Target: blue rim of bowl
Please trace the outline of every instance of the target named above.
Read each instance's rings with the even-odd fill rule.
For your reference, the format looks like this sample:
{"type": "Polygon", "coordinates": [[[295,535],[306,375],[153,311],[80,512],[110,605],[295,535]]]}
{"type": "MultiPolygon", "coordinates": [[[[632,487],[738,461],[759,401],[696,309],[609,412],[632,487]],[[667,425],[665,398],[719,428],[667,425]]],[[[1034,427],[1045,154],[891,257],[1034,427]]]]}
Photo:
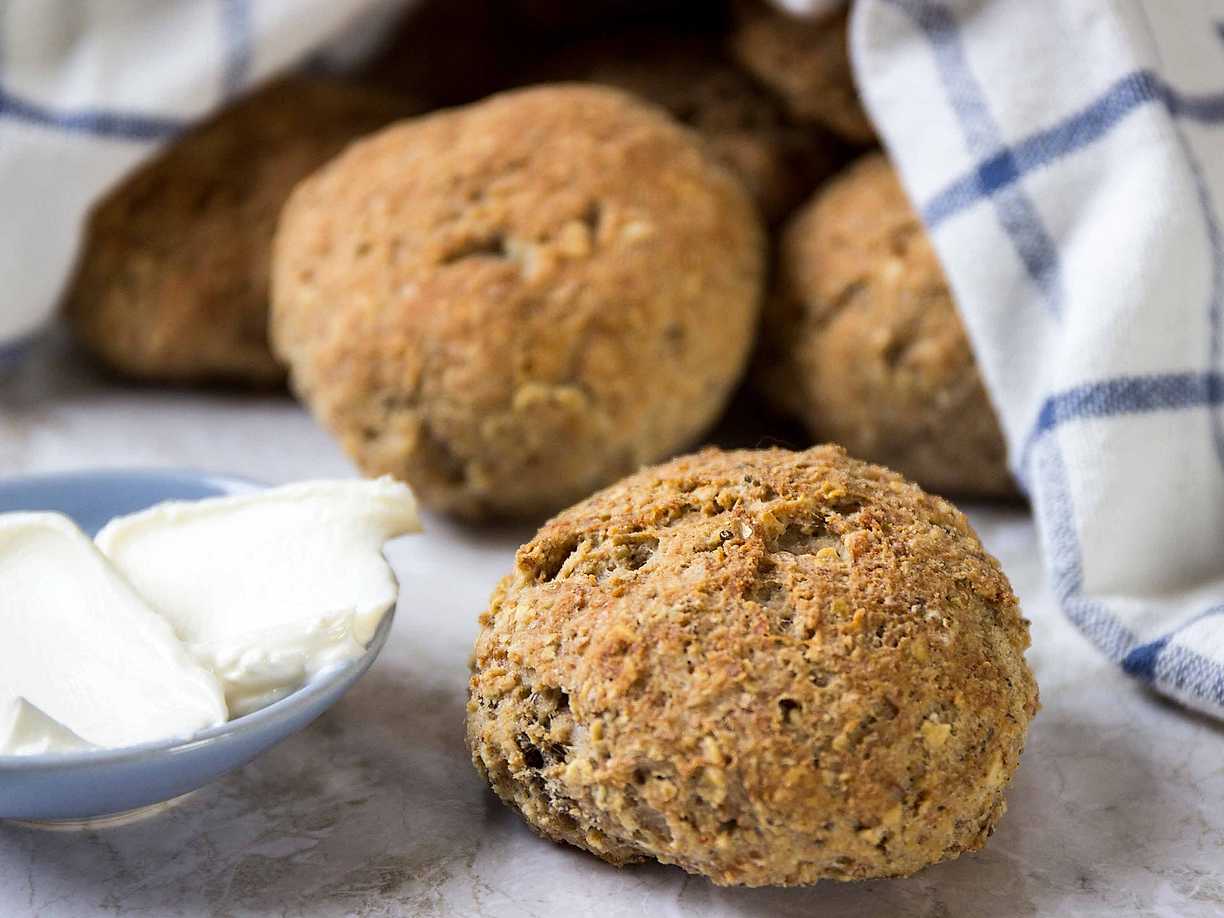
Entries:
{"type": "Polygon", "coordinates": [[[133,467],[118,466],[93,469],[72,469],[16,475],[0,475],[0,487],[23,483],[43,484],[55,481],[118,480],[139,476],[186,483],[211,485],[219,489],[219,493],[211,496],[218,498],[252,493],[274,487],[267,483],[243,476],[210,472],[184,467],[137,466],[133,467]]]}
{"type": "MultiPolygon", "coordinates": [[[[355,659],[324,670],[288,695],[262,708],[184,738],[180,737],[115,748],[94,748],[67,752],[24,755],[0,755],[0,774],[36,769],[43,770],[70,769],[86,764],[115,764],[156,755],[176,755],[186,753],[224,738],[250,733],[308,706],[311,701],[348,677],[355,681],[372,665],[386,643],[396,611],[394,604],[384,615],[363,654],[355,659]]],[[[250,493],[268,488],[266,484],[242,477],[209,473],[180,468],[150,468],[108,469],[0,477],[0,486],[17,482],[46,482],[51,480],[124,478],[142,475],[217,485],[222,491],[217,497],[250,493]]]]}

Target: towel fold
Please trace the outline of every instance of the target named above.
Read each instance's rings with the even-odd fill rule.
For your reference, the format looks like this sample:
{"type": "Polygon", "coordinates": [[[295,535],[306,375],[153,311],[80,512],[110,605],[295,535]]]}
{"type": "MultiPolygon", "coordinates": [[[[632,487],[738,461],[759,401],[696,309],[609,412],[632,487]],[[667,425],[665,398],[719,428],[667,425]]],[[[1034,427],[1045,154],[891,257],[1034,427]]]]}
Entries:
{"type": "Polygon", "coordinates": [[[852,52],[863,98],[943,263],[1008,441],[1011,467],[1032,500],[1051,582],[1068,618],[1110,659],[1172,698],[1216,716],[1224,715],[1224,265],[1224,3],[1207,0],[1031,0],[859,0],[852,17],[852,52]]]}

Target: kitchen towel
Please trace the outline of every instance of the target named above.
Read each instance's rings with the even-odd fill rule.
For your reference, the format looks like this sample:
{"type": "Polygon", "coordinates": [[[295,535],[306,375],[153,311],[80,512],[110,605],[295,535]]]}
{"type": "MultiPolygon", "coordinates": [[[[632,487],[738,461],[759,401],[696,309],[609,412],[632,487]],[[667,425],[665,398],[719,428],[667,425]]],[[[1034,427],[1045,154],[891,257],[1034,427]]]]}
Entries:
{"type": "Polygon", "coordinates": [[[851,50],[863,97],[944,266],[1006,435],[1012,469],[1032,501],[1051,583],[1066,615],[1108,658],[1168,696],[1216,716],[1224,716],[1224,254],[1224,3],[1212,0],[860,0],[852,14],[851,50]]]}
{"type": "Polygon", "coordinates": [[[405,6],[404,0],[3,0],[0,4],[0,190],[0,361],[43,325],[52,313],[75,258],[85,214],[100,194],[161,145],[232,98],[274,74],[311,59],[338,66],[361,55],[379,36],[387,19],[405,6]]]}

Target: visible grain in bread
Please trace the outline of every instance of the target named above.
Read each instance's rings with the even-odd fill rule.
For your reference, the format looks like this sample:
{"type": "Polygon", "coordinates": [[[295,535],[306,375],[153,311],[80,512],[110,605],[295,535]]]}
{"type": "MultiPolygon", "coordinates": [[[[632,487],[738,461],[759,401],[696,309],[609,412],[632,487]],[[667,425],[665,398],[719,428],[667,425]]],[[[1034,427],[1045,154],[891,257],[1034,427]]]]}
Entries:
{"type": "Polygon", "coordinates": [[[467,735],[475,764],[500,796],[544,836],[583,848],[617,865],[653,857],[724,884],[779,885],[903,875],[982,846],[1005,809],[1004,790],[1017,765],[1029,721],[1037,709],[1037,686],[1022,656],[1030,637],[1007,579],[958,510],[885,469],[848,458],[842,449],[826,445],[802,452],[705,450],[631,476],[554,517],[524,546],[481,617],[469,691],[467,735]]]}

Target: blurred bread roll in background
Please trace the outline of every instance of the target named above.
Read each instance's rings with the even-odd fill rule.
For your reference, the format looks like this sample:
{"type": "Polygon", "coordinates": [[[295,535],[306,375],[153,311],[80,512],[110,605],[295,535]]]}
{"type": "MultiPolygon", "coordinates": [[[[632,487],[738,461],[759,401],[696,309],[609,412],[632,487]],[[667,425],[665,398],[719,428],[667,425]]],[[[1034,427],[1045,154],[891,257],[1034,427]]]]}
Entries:
{"type": "Polygon", "coordinates": [[[746,70],[777,94],[792,117],[802,122],[823,125],[851,143],[866,145],[876,143],[875,130],[865,112],[855,87],[848,49],[848,23],[846,10],[835,10],[822,17],[798,18],[758,0],[743,0],[735,6],[737,22],[730,37],[730,46],[735,57],[746,70]]]}
{"type": "Polygon", "coordinates": [[[410,111],[410,104],[396,97],[321,79],[292,78],[277,82],[249,96],[173,142],[106,195],[93,209],[76,272],[66,299],[66,316],[80,343],[111,370],[136,379],[182,383],[218,382],[264,386],[281,383],[285,370],[272,355],[267,338],[270,247],[280,209],[295,184],[354,139],[410,111]]]}
{"type": "Polygon", "coordinates": [[[939,261],[888,160],[879,153],[865,156],[823,188],[786,226],[779,244],[774,291],[767,308],[759,366],[764,389],[780,407],[804,421],[815,439],[840,442],[854,455],[890,466],[936,492],[984,496],[1009,496],[1016,490],[1007,468],[1004,440],[939,261]]]}
{"type": "Polygon", "coordinates": [[[582,80],[620,88],[663,107],[678,120],[696,130],[707,141],[713,154],[743,181],[769,223],[781,219],[846,159],[845,148],[833,134],[815,127],[797,125],[789,120],[776,99],[729,60],[719,35],[638,29],[613,37],[580,42],[538,64],[536,80],[582,80]]]}

